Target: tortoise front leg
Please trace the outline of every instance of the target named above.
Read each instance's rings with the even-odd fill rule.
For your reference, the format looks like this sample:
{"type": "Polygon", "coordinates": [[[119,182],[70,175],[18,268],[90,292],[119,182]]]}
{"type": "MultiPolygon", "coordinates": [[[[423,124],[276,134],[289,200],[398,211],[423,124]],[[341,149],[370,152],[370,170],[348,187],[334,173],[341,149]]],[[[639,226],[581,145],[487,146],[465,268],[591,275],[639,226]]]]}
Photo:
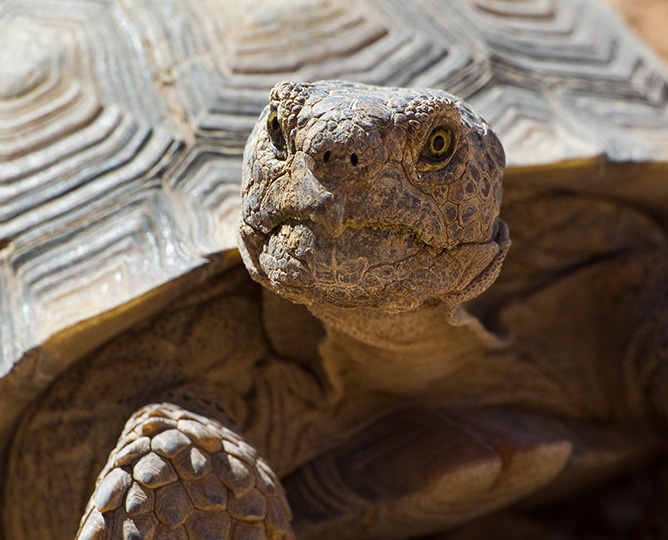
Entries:
{"type": "Polygon", "coordinates": [[[559,423],[533,414],[517,411],[461,409],[457,410],[440,407],[414,407],[391,413],[374,421],[343,445],[317,458],[284,479],[284,485],[295,513],[294,528],[300,539],[311,540],[415,539],[450,529],[483,514],[507,505],[548,484],[561,473],[572,454],[573,442],[562,437],[569,432],[559,423]]]}
{"type": "Polygon", "coordinates": [[[290,539],[294,537],[289,523],[291,516],[283,488],[269,466],[236,431],[216,421],[167,402],[145,406],[132,415],[98,478],[77,535],[76,540],[148,540],[152,539],[189,540],[290,539]]]}

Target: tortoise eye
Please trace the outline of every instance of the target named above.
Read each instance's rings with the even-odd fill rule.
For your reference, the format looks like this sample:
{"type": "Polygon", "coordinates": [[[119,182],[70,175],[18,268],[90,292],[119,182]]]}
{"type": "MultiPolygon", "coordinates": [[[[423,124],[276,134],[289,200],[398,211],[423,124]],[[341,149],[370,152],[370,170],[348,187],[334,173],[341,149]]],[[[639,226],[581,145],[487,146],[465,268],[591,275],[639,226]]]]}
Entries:
{"type": "Polygon", "coordinates": [[[447,157],[450,152],[453,140],[451,131],[443,127],[439,127],[434,129],[427,140],[421,154],[433,161],[439,161],[447,157]]]}
{"type": "Polygon", "coordinates": [[[286,146],[286,140],[281,127],[277,111],[275,110],[271,110],[267,118],[267,130],[271,140],[277,152],[278,157],[284,157],[286,146]]]}

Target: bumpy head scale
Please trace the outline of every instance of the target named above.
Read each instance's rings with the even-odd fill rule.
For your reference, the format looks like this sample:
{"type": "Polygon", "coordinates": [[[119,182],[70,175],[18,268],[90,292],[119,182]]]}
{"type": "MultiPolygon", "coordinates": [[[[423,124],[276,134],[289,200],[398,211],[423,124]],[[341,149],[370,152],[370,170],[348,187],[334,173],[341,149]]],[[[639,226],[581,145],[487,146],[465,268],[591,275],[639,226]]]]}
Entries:
{"type": "Polygon", "coordinates": [[[498,218],[504,157],[502,146],[487,123],[458,98],[438,90],[385,88],[334,81],[311,83],[282,82],[273,88],[270,102],[249,138],[244,157],[243,208],[239,239],[241,253],[253,278],[290,300],[306,304],[323,303],[341,307],[379,308],[388,311],[408,311],[427,303],[446,302],[455,305],[482,292],[495,279],[509,244],[506,227],[498,218]]]}

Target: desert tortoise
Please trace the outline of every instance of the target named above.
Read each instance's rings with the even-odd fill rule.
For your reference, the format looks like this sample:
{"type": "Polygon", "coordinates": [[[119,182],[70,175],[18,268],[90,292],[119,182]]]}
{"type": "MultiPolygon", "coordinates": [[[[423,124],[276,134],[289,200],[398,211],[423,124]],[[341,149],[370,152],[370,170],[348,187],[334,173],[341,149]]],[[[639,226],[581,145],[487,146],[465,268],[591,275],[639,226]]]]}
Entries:
{"type": "Polygon", "coordinates": [[[667,136],[668,76],[662,64],[606,8],[584,0],[371,1],[19,1],[0,4],[0,127],[2,220],[0,429],[3,436],[3,530],[6,540],[73,538],[83,514],[79,538],[291,538],[288,502],[299,538],[409,538],[446,529],[527,496],[568,492],[661,447],[656,421],[665,416],[667,136]],[[503,150],[487,123],[459,99],[431,88],[441,88],[464,98],[491,123],[506,149],[503,216],[514,240],[499,278],[489,290],[508,247],[507,228],[498,217],[503,150]],[[241,248],[252,275],[307,310],[253,284],[235,249],[242,207],[241,248]],[[242,148],[259,116],[246,152],[244,203],[239,199],[242,148]],[[337,78],[371,83],[284,83],[267,92],[277,81],[337,78]]]}

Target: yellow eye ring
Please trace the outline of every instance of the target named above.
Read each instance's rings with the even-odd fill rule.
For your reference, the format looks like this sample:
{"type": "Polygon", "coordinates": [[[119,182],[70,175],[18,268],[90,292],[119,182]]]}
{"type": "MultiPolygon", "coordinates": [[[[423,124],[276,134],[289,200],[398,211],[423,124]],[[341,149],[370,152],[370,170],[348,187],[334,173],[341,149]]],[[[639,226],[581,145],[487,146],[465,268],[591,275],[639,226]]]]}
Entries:
{"type": "Polygon", "coordinates": [[[453,141],[453,137],[451,131],[443,127],[439,127],[434,129],[427,140],[422,151],[422,155],[434,161],[439,161],[447,157],[450,153],[453,141]]]}
{"type": "Polygon", "coordinates": [[[273,110],[269,114],[267,120],[267,131],[272,132],[280,131],[280,123],[279,123],[277,111],[273,110]]]}
{"type": "Polygon", "coordinates": [[[286,140],[279,120],[277,110],[271,110],[267,118],[266,129],[277,153],[278,157],[284,158],[286,147],[286,140]]]}

